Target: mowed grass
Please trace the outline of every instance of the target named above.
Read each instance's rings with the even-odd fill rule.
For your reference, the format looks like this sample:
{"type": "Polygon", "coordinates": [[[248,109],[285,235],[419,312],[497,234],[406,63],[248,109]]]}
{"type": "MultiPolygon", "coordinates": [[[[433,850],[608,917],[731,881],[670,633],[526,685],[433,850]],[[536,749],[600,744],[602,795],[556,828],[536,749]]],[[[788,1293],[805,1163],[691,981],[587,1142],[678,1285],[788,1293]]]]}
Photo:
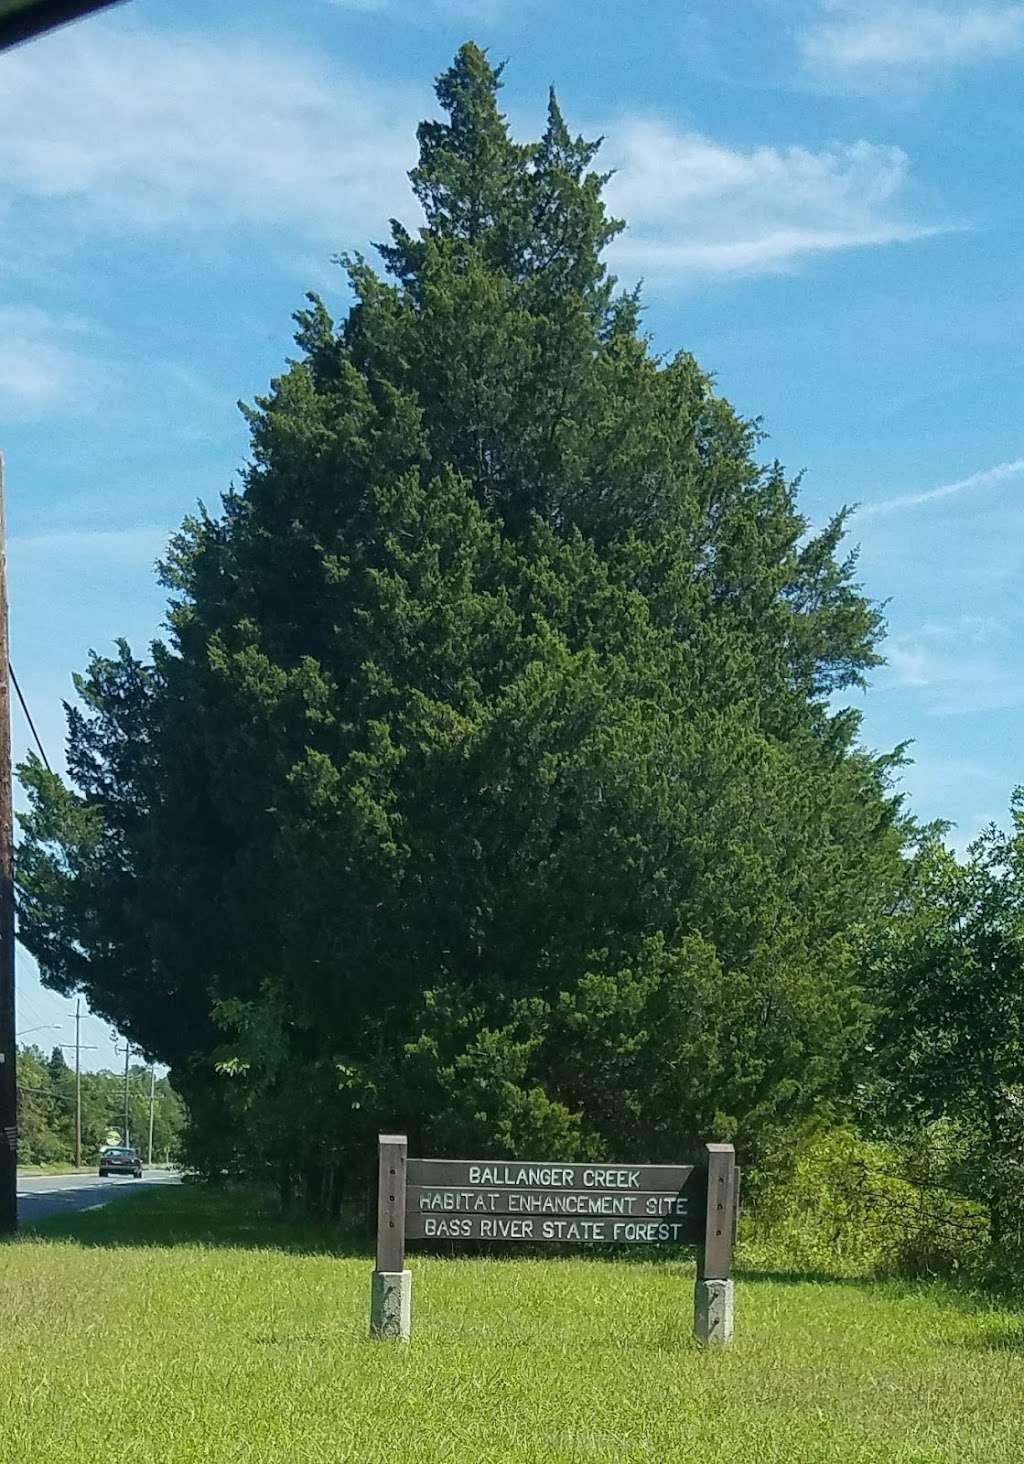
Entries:
{"type": "Polygon", "coordinates": [[[710,1464],[875,1464],[879,1462],[1019,1464],[1024,1458],[1024,1319],[1019,1311],[939,1285],[841,1282],[739,1274],[736,1293],[736,1342],[726,1352],[704,1352],[690,1340],[692,1269],[687,1264],[600,1260],[450,1260],[413,1256],[413,1339],[410,1345],[372,1343],[367,1336],[370,1256],[311,1229],[261,1217],[253,1198],[184,1188],[136,1193],[97,1211],[44,1224],[0,1249],[0,1461],[12,1464],[328,1464],[382,1461],[502,1461],[706,1461],[710,1464]]]}

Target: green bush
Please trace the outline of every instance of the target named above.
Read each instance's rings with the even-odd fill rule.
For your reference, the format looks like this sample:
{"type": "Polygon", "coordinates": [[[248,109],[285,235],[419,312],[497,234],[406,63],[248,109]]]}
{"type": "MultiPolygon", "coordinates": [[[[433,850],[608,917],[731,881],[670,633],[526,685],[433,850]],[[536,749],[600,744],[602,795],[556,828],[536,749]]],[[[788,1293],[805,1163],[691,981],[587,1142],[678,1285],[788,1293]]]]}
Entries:
{"type": "MultiPolygon", "coordinates": [[[[740,1263],[753,1268],[817,1271],[838,1276],[865,1276],[976,1273],[989,1264],[989,1216],[984,1207],[929,1179],[909,1179],[906,1155],[894,1145],[865,1139],[848,1127],[820,1132],[788,1152],[769,1153],[748,1185],[750,1214],[741,1232],[740,1263]]],[[[936,1147],[948,1142],[947,1136],[937,1132],[930,1137],[936,1147]]]]}

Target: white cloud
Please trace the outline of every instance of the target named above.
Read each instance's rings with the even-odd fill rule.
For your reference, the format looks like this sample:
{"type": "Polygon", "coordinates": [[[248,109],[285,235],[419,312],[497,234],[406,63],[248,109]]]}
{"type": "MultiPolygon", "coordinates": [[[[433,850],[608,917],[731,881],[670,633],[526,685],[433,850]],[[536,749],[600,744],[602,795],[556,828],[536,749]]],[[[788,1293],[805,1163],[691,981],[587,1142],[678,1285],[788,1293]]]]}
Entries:
{"type": "Polygon", "coordinates": [[[172,531],[165,526],[144,525],[121,529],[77,529],[56,530],[30,535],[13,535],[9,541],[9,552],[13,563],[19,571],[29,562],[50,564],[84,560],[94,564],[97,560],[124,565],[152,565],[165,551],[172,531]]]}
{"type": "Polygon", "coordinates": [[[414,125],[426,99],[338,72],[315,54],[248,37],[134,29],[110,22],[73,27],[5,57],[0,100],[0,202],[58,206],[94,232],[285,225],[347,248],[364,240],[367,228],[383,228],[390,213],[409,202],[405,171],[415,157],[414,125]]]}
{"type": "Polygon", "coordinates": [[[923,491],[898,496],[872,504],[868,504],[859,509],[858,516],[862,518],[883,515],[908,510],[926,503],[989,487],[1024,475],[1024,457],[980,471],[962,479],[923,491]]]}
{"type": "Polygon", "coordinates": [[[0,306],[0,420],[37,418],[56,406],[66,406],[90,386],[97,387],[106,369],[91,358],[81,343],[88,327],[76,318],[56,316],[33,306],[0,306]]]}
{"type": "Polygon", "coordinates": [[[947,622],[927,622],[914,632],[890,637],[885,652],[891,678],[890,683],[922,694],[928,712],[936,716],[998,710],[1024,705],[1024,671],[1009,662],[1008,653],[1012,651],[1016,640],[1000,622],[987,616],[963,615],[947,622]]]}
{"type": "MultiPolygon", "coordinates": [[[[320,55],[254,37],[141,29],[120,20],[69,29],[5,58],[0,103],[0,212],[29,209],[35,234],[46,237],[206,230],[271,229],[321,245],[351,248],[381,236],[392,213],[414,222],[417,210],[404,175],[415,157],[415,123],[432,108],[429,91],[385,86],[336,70],[320,55]]],[[[814,255],[916,239],[936,231],[910,217],[903,201],[909,175],[906,155],[898,148],[859,141],[827,148],[730,147],[696,132],[678,132],[662,121],[626,116],[608,130],[607,161],[619,169],[609,188],[610,205],[630,219],[630,231],[617,247],[617,259],[627,268],[652,277],[779,270],[814,255]]]]}
{"type": "Polygon", "coordinates": [[[873,76],[890,77],[896,72],[921,73],[984,62],[1013,54],[1024,48],[1024,5],[910,3],[906,0],[876,0],[872,3],[853,3],[849,0],[831,0],[820,15],[797,35],[802,60],[810,70],[866,80],[873,76]]]}
{"type": "Polygon", "coordinates": [[[784,269],[817,254],[918,239],[939,231],[908,218],[899,205],[908,179],[908,160],[902,149],[860,141],[817,150],[799,146],[732,148],[697,132],[680,132],[658,119],[628,118],[608,130],[607,157],[617,170],[607,190],[612,210],[629,220],[629,230],[616,248],[618,262],[648,276],[719,273],[752,273],[784,269]]]}

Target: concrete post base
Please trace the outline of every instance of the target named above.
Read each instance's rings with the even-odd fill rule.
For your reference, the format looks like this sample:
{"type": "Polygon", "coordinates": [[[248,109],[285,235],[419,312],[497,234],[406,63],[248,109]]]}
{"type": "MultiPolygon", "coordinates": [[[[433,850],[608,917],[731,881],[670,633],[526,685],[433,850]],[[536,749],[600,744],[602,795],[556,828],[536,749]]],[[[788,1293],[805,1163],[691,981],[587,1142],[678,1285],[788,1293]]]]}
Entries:
{"type": "Polygon", "coordinates": [[[727,1345],[733,1338],[733,1280],[705,1280],[697,1279],[695,1287],[694,1310],[694,1336],[701,1343],[716,1346],[727,1345]]]}
{"type": "Polygon", "coordinates": [[[411,1291],[412,1273],[408,1270],[397,1272],[381,1272],[376,1270],[372,1273],[371,1291],[370,1336],[380,1340],[409,1340],[411,1329],[411,1291]]]}

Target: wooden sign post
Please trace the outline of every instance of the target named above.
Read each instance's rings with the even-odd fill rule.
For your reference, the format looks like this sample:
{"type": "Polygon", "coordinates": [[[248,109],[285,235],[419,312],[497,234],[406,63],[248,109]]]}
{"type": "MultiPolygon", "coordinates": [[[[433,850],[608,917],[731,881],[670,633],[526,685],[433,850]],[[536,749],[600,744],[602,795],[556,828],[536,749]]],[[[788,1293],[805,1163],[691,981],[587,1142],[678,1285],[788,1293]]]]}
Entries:
{"type": "Polygon", "coordinates": [[[407,1142],[405,1135],[381,1134],[379,1138],[378,1157],[378,1207],[376,1264],[371,1281],[371,1335],[382,1340],[409,1340],[411,1324],[411,1274],[405,1267],[407,1142]]]}
{"type": "Polygon", "coordinates": [[[738,1205],[737,1173],[733,1145],[707,1144],[707,1186],[704,1239],[698,1251],[694,1306],[694,1335],[699,1341],[712,1345],[723,1345],[731,1341],[733,1333],[733,1281],[730,1274],[738,1205]]]}
{"type": "Polygon", "coordinates": [[[405,1269],[405,1241],[432,1240],[518,1241],[535,1243],[697,1246],[698,1263],[694,1310],[694,1335],[702,1342],[721,1346],[731,1340],[733,1308],[731,1262],[735,1233],[738,1177],[732,1145],[708,1144],[702,1165],[665,1165],[467,1160],[408,1159],[405,1136],[380,1135],[379,1148],[377,1261],[372,1280],[371,1335],[384,1339],[407,1340],[410,1333],[411,1273],[405,1269]]]}

